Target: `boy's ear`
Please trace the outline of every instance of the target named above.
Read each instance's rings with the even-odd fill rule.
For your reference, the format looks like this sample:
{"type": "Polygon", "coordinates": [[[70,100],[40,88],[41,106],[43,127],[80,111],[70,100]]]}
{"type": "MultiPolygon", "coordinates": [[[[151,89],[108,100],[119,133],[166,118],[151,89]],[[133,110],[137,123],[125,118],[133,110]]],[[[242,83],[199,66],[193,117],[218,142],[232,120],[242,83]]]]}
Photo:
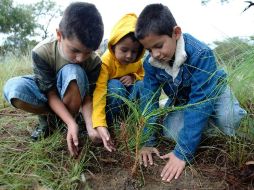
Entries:
{"type": "Polygon", "coordinates": [[[181,28],[182,27],[176,26],[175,26],[173,30],[173,35],[175,35],[175,39],[176,37],[177,41],[180,37],[182,33],[181,28]]]}
{"type": "Polygon", "coordinates": [[[60,33],[59,29],[56,29],[57,38],[58,42],[61,42],[62,36],[61,31],[60,33]]]}

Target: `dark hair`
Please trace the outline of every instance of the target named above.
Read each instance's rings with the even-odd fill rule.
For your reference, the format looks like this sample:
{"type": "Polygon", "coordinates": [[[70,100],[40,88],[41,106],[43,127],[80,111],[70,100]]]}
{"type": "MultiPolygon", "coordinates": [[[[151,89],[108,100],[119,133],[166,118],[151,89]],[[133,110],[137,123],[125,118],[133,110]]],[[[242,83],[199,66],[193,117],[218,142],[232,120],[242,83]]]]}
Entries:
{"type": "Polygon", "coordinates": [[[95,5],[89,3],[81,2],[74,2],[76,3],[72,3],[65,9],[64,14],[61,20],[59,25],[59,29],[62,34],[63,38],[76,38],[85,46],[90,49],[94,50],[98,49],[99,46],[102,40],[104,31],[104,27],[102,19],[100,14],[95,5]]]}
{"type": "Polygon", "coordinates": [[[122,37],[116,44],[112,46],[112,49],[114,49],[117,44],[128,38],[129,38],[134,42],[138,42],[139,44],[139,46],[137,58],[142,54],[144,48],[143,46],[138,40],[135,36],[134,32],[129,32],[129,33],[122,37]]]}
{"type": "Polygon", "coordinates": [[[142,39],[152,33],[158,35],[167,35],[171,37],[172,37],[172,33],[174,28],[177,24],[171,12],[168,7],[161,4],[150,4],[145,7],[139,16],[136,25],[135,31],[135,35],[139,40],[142,39]]]}

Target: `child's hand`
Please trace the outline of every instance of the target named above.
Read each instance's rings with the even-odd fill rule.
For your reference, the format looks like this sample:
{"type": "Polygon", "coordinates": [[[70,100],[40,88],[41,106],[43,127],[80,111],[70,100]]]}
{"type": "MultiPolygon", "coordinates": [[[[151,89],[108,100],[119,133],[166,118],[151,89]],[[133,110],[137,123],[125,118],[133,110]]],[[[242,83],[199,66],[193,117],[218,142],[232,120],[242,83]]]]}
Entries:
{"type": "Polygon", "coordinates": [[[162,156],[160,157],[163,159],[169,158],[169,159],[166,165],[163,169],[161,173],[162,180],[165,181],[170,182],[173,178],[178,179],[178,178],[182,172],[185,167],[186,162],[185,161],[178,158],[177,158],[173,152],[170,153],[162,156]]]}
{"type": "Polygon", "coordinates": [[[134,77],[134,75],[127,75],[125,76],[124,76],[119,79],[125,86],[129,86],[133,84],[135,80],[134,77]]]}
{"type": "Polygon", "coordinates": [[[97,130],[91,127],[92,128],[87,128],[88,135],[89,137],[92,141],[92,142],[97,143],[101,142],[102,140],[100,135],[97,130]]]}
{"type": "Polygon", "coordinates": [[[156,148],[152,147],[143,147],[140,151],[140,162],[141,166],[143,163],[146,168],[149,160],[149,164],[152,165],[153,165],[153,163],[152,154],[154,153],[158,156],[160,157],[159,151],[156,148]]]}
{"type": "Polygon", "coordinates": [[[67,139],[66,137],[67,141],[68,149],[72,157],[73,156],[78,156],[78,143],[79,145],[78,136],[78,127],[76,123],[72,125],[70,125],[68,126],[67,139]]]}
{"type": "Polygon", "coordinates": [[[116,150],[111,138],[107,128],[105,127],[98,127],[96,128],[103,142],[104,146],[107,150],[111,152],[116,150]]]}

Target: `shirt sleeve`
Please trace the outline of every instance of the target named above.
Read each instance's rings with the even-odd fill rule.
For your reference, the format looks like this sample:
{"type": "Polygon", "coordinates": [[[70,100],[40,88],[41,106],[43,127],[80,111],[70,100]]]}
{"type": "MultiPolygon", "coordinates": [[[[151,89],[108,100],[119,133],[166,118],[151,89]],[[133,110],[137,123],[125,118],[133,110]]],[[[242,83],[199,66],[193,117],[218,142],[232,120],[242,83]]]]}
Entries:
{"type": "Polygon", "coordinates": [[[101,60],[99,56],[95,56],[95,58],[88,64],[94,65],[94,67],[90,70],[87,72],[87,76],[89,81],[89,92],[90,96],[94,96],[93,95],[96,85],[96,83],[98,79],[100,73],[101,67],[101,60]]]}
{"type": "Polygon", "coordinates": [[[35,77],[36,84],[37,84],[39,88],[42,92],[46,93],[55,87],[55,72],[53,68],[51,68],[50,64],[41,58],[36,52],[32,51],[32,55],[33,69],[35,77]]]}
{"type": "Polygon", "coordinates": [[[217,82],[216,76],[216,72],[217,68],[214,56],[210,49],[206,49],[193,55],[193,58],[189,59],[193,61],[190,63],[191,67],[190,70],[192,74],[191,79],[191,91],[189,95],[189,101],[184,111],[184,125],[179,134],[177,143],[173,152],[180,159],[184,160],[191,161],[194,157],[195,152],[200,142],[201,137],[204,127],[208,124],[208,119],[212,113],[213,107],[213,103],[212,105],[213,98],[216,94],[217,82]]]}

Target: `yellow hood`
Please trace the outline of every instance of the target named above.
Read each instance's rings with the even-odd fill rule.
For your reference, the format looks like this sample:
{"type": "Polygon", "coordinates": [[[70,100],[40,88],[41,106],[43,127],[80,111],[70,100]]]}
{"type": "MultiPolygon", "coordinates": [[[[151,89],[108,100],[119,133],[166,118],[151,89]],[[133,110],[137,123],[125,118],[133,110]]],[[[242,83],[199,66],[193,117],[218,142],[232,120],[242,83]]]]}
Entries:
{"type": "MultiPolygon", "coordinates": [[[[108,44],[108,49],[113,56],[114,54],[111,47],[116,44],[119,40],[129,33],[132,32],[134,33],[135,29],[136,21],[137,21],[137,17],[134,13],[131,13],[124,15],[116,24],[112,30],[111,33],[108,44]]],[[[143,56],[143,53],[142,54],[143,56]]]]}

